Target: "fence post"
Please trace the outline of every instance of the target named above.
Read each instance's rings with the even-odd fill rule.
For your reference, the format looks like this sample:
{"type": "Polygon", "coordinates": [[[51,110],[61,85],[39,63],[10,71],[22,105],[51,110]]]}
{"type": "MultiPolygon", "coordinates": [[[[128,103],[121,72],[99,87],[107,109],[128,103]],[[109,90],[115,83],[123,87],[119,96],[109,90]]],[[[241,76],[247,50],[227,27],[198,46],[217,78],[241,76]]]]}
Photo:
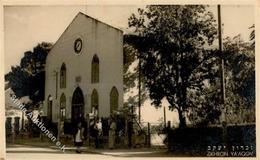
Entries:
{"type": "Polygon", "coordinates": [[[16,116],[18,117],[14,117],[14,134],[16,138],[19,134],[20,130],[20,125],[19,120],[20,122],[20,117],[16,116]]]}
{"type": "Polygon", "coordinates": [[[6,120],[6,126],[5,124],[6,129],[6,133],[8,137],[11,135],[12,135],[12,117],[7,117],[6,120]]]}
{"type": "Polygon", "coordinates": [[[151,136],[150,123],[148,121],[148,142],[147,140],[148,144],[147,143],[148,147],[151,147],[151,136]]]}
{"type": "Polygon", "coordinates": [[[163,109],[164,109],[164,128],[168,127],[166,125],[166,114],[165,105],[163,109]]]}
{"type": "Polygon", "coordinates": [[[171,150],[172,145],[171,147],[172,143],[171,145],[171,137],[170,133],[171,127],[171,121],[168,121],[167,125],[166,132],[168,138],[167,139],[168,142],[167,143],[168,151],[170,149],[171,150]]]}
{"type": "Polygon", "coordinates": [[[132,148],[133,142],[132,144],[133,139],[132,135],[133,131],[134,115],[134,106],[131,106],[131,110],[130,119],[129,118],[127,129],[128,129],[127,133],[128,131],[128,147],[131,148],[132,148]]]}
{"type": "Polygon", "coordinates": [[[222,128],[223,132],[222,137],[222,142],[224,146],[226,146],[227,149],[227,124],[225,120],[223,123],[222,121],[222,128]]]}
{"type": "Polygon", "coordinates": [[[172,128],[171,127],[171,121],[168,121],[167,128],[168,129],[172,128]]]}

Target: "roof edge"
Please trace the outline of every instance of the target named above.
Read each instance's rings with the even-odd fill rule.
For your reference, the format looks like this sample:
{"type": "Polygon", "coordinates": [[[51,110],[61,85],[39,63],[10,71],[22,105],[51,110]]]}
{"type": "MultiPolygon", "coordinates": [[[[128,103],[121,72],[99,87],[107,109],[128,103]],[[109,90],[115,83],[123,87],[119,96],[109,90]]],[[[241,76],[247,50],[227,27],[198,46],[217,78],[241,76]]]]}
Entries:
{"type": "MultiPolygon", "coordinates": [[[[65,32],[69,29],[73,22],[80,14],[86,17],[94,20],[105,25],[115,29],[122,32],[123,35],[123,30],[120,29],[112,26],[113,25],[110,25],[99,20],[89,16],[81,12],[78,12],[78,13],[69,24],[66,28],[61,34],[54,44],[53,45],[51,49],[48,53],[48,54],[52,52],[53,48],[56,46],[57,42],[61,39],[62,35],[64,35],[65,32]]],[[[47,56],[48,58],[48,55],[47,56]]]]}
{"type": "Polygon", "coordinates": [[[86,17],[94,20],[105,25],[120,31],[123,33],[123,30],[120,29],[111,25],[101,21],[86,14],[82,12],[79,12],[77,15],[81,14],[86,17]]]}
{"type": "Polygon", "coordinates": [[[78,17],[79,13],[72,19],[72,20],[69,24],[61,34],[54,44],[53,45],[47,55],[46,59],[47,61],[48,56],[52,51],[53,49],[61,38],[64,34],[70,27],[76,18],[78,17]]]}

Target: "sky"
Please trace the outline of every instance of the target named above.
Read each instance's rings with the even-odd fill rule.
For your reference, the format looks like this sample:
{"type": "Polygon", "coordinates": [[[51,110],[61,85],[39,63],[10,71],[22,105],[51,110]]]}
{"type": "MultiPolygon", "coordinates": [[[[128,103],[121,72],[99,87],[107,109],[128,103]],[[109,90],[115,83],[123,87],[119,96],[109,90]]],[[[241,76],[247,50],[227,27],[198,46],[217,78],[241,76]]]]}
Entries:
{"type": "MultiPolygon", "coordinates": [[[[124,31],[128,31],[128,19],[132,13],[137,13],[137,8],[145,6],[109,5],[104,6],[100,5],[92,5],[88,6],[4,6],[4,51],[5,73],[8,73],[13,65],[19,65],[20,61],[25,51],[32,50],[32,48],[42,41],[55,43],[60,36],[78,12],[82,12],[92,17],[100,20],[106,23],[121,29],[124,31]]],[[[223,37],[229,36],[232,37],[241,34],[243,40],[248,41],[250,32],[249,28],[254,22],[254,6],[229,5],[221,6],[222,14],[222,23],[224,23],[223,37]]],[[[162,108],[157,110],[149,106],[149,102],[146,102],[141,112],[152,113],[154,114],[145,114],[141,117],[146,121],[155,122],[163,116],[162,108]]],[[[177,121],[176,116],[176,112],[167,112],[167,120],[177,121]]],[[[217,5],[208,7],[217,18],[217,5]]]]}

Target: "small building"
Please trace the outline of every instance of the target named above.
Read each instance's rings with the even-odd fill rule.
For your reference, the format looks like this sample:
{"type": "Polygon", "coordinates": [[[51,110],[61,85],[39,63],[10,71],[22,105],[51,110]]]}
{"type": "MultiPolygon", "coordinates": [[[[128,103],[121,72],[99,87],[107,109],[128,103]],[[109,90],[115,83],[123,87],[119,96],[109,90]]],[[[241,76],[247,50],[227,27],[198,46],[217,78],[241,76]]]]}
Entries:
{"type": "MultiPolygon", "coordinates": [[[[5,87],[5,115],[6,119],[5,123],[6,131],[6,136],[8,137],[13,132],[19,133],[22,129],[25,129],[25,122],[27,122],[27,118],[24,114],[22,110],[19,108],[18,104],[13,101],[11,97],[15,94],[14,93],[12,89],[8,86],[8,83],[5,85],[9,87],[5,87]]],[[[30,96],[24,96],[19,99],[19,104],[25,104],[30,102],[31,101],[29,97],[30,96]]]]}
{"type": "Polygon", "coordinates": [[[45,87],[44,114],[51,122],[56,123],[60,120],[73,122],[82,117],[86,118],[86,115],[90,113],[94,114],[100,117],[109,117],[109,115],[123,106],[123,32],[118,29],[79,12],[57,41],[47,56],[46,63],[45,87]]]}

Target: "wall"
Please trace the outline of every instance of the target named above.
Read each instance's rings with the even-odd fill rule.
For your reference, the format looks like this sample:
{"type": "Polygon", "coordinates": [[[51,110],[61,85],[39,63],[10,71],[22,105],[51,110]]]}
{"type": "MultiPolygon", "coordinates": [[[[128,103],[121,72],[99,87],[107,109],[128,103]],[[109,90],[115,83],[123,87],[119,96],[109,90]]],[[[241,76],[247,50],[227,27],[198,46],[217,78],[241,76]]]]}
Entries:
{"type": "Polygon", "coordinates": [[[57,122],[59,111],[59,100],[62,93],[66,94],[66,118],[71,118],[71,106],[72,96],[75,89],[78,85],[82,89],[85,100],[85,113],[90,111],[91,94],[94,88],[98,91],[99,97],[99,113],[100,117],[108,117],[110,112],[110,92],[113,86],[117,87],[119,94],[119,107],[123,107],[123,35],[122,31],[109,26],[87,16],[81,13],[79,13],[58,40],[49,54],[46,61],[46,77],[44,111],[45,116],[47,112],[47,104],[46,100],[50,94],[53,98],[53,121],[57,122]],[[55,71],[59,72],[63,61],[66,65],[67,73],[66,89],[60,89],[59,84],[59,75],[58,78],[58,93],[57,100],[55,95],[56,87],[55,71]],[[91,84],[91,63],[95,53],[99,58],[99,83],[95,84],[91,84]],[[74,41],[79,37],[83,39],[83,47],[80,55],[76,55],[74,49],[74,41]],[[76,84],[75,77],[81,76],[81,82],[76,84]]]}

